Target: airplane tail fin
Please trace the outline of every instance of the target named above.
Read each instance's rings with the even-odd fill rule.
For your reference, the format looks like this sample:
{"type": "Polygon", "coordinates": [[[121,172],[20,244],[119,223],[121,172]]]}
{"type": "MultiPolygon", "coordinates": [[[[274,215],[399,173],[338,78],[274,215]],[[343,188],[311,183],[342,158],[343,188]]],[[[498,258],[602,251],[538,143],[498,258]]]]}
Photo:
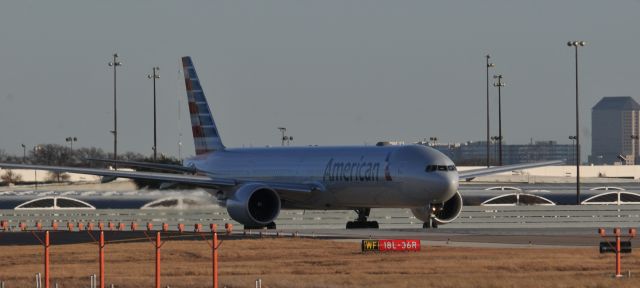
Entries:
{"type": "Polygon", "coordinates": [[[186,89],[195,147],[196,155],[200,155],[219,150],[224,150],[225,146],[223,145],[220,137],[210,109],[201,86],[192,61],[190,56],[182,57],[182,62],[185,80],[186,89]]]}

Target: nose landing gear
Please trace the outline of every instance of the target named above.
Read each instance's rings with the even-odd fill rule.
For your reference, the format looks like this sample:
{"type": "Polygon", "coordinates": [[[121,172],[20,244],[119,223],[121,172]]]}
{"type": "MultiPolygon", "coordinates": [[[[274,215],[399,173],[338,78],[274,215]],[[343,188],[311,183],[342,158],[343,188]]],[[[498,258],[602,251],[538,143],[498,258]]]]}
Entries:
{"type": "Polygon", "coordinates": [[[355,211],[358,215],[358,217],[356,221],[351,221],[347,222],[346,227],[346,229],[360,229],[365,228],[378,229],[379,225],[377,221],[367,221],[367,219],[370,213],[371,208],[357,208],[359,209],[355,209],[355,211]]]}
{"type": "Polygon", "coordinates": [[[438,227],[438,223],[435,219],[436,217],[436,213],[440,211],[442,209],[442,205],[440,204],[429,204],[429,210],[428,208],[429,215],[427,220],[423,224],[423,229],[436,228],[438,227]]]}

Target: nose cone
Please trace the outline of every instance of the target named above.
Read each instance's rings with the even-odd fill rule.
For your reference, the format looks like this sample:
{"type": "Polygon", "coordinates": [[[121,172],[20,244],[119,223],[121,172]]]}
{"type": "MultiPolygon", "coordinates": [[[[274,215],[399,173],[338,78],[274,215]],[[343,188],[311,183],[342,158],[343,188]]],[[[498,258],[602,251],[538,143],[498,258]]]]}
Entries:
{"type": "Polygon", "coordinates": [[[437,193],[435,200],[439,202],[443,202],[448,200],[454,196],[458,189],[459,181],[457,172],[450,172],[446,173],[437,173],[437,176],[435,180],[435,186],[437,187],[435,190],[437,193]]]}

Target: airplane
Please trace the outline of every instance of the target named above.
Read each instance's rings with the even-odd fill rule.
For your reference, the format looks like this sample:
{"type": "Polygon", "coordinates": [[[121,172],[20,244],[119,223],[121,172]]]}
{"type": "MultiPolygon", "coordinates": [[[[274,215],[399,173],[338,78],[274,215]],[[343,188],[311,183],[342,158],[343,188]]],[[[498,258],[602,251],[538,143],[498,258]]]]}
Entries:
{"type": "Polygon", "coordinates": [[[187,56],[182,58],[182,62],[196,155],[192,158],[185,160],[183,166],[175,165],[103,160],[113,162],[169,170],[183,174],[162,173],[38,165],[0,163],[1,168],[35,169],[95,175],[110,179],[117,177],[160,181],[165,184],[187,184],[204,188],[217,198],[220,204],[225,206],[231,218],[244,225],[245,229],[274,228],[281,209],[331,210],[354,210],[357,214],[357,219],[347,222],[346,228],[380,228],[377,222],[368,220],[372,208],[410,208],[414,216],[424,222],[423,228],[432,228],[454,221],[461,212],[463,202],[458,187],[460,180],[502,172],[558,164],[563,161],[552,161],[504,166],[459,172],[451,159],[435,149],[421,145],[397,145],[316,147],[227,148],[223,143],[191,58],[187,56]]]}

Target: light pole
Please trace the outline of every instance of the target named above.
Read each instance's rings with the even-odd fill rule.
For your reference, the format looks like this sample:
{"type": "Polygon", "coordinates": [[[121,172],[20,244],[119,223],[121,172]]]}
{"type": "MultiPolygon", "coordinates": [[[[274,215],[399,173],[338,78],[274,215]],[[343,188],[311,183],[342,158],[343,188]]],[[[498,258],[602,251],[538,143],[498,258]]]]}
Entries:
{"type": "Polygon", "coordinates": [[[570,47],[575,47],[575,94],[576,128],[576,132],[575,136],[576,144],[576,205],[580,205],[580,158],[579,123],[579,101],[578,62],[578,47],[582,47],[586,45],[586,41],[570,41],[566,44],[570,47]]]}
{"type": "Polygon", "coordinates": [[[489,79],[489,69],[496,66],[495,64],[489,62],[490,56],[488,53],[486,56],[486,139],[487,137],[486,144],[486,164],[488,169],[490,166],[490,117],[489,92],[490,88],[489,79]]]}
{"type": "Polygon", "coordinates": [[[569,138],[572,142],[572,147],[574,147],[574,155],[575,153],[575,144],[576,136],[572,136],[574,135],[568,137],[568,140],[569,138]]]}
{"type": "MultiPolygon", "coordinates": [[[[493,157],[497,157],[498,153],[498,144],[497,144],[499,139],[501,139],[497,136],[491,136],[491,142],[495,144],[494,149],[494,154],[495,156],[493,157]]],[[[494,158],[494,162],[495,164],[495,160],[494,158]]]]}
{"type": "Polygon", "coordinates": [[[293,137],[285,135],[286,131],[286,128],[284,127],[278,127],[282,134],[282,139],[281,137],[282,142],[282,146],[285,146],[285,142],[286,142],[288,146],[291,143],[289,142],[293,140],[293,137]]]}
{"type": "Polygon", "coordinates": [[[66,138],[65,139],[66,142],[70,142],[70,148],[73,153],[73,142],[77,142],[77,137],[68,137],[66,138]]]}
{"type": "Polygon", "coordinates": [[[154,131],[154,136],[153,155],[154,161],[158,160],[157,159],[157,135],[156,114],[156,79],[159,79],[160,77],[158,73],[159,69],[157,66],[152,68],[153,72],[153,73],[147,75],[148,79],[152,79],[153,81],[153,105],[154,131]]]}
{"type": "Polygon", "coordinates": [[[26,162],[26,146],[25,144],[21,144],[21,146],[23,149],[23,159],[22,163],[25,164],[26,162]]]}
{"type": "MultiPolygon", "coordinates": [[[[113,71],[114,77],[113,76],[114,90],[113,88],[114,94],[114,128],[111,132],[113,133],[114,137],[114,154],[113,156],[114,160],[117,160],[117,81],[116,83],[117,78],[116,75],[117,67],[123,65],[121,64],[123,63],[118,61],[118,54],[114,52],[113,57],[113,61],[108,63],[108,66],[113,67],[113,71]]],[[[118,170],[117,169],[117,165],[118,164],[114,163],[114,169],[118,170]]]]}
{"type": "Polygon", "coordinates": [[[498,165],[501,166],[503,165],[502,145],[502,141],[503,137],[502,138],[501,121],[501,87],[505,87],[505,83],[502,80],[503,76],[501,74],[495,75],[494,74],[494,79],[497,79],[497,83],[492,84],[498,88],[498,98],[499,118],[498,116],[499,133],[498,138],[499,136],[499,153],[498,151],[499,157],[499,161],[498,165]]]}
{"type": "Polygon", "coordinates": [[[636,164],[637,152],[638,152],[636,148],[636,140],[640,139],[638,135],[632,135],[630,136],[632,143],[632,154],[634,166],[636,164]]]}
{"type": "MultiPolygon", "coordinates": [[[[42,146],[38,145],[35,145],[37,146],[34,146],[34,161],[36,161],[35,159],[39,158],[38,157],[39,152],[42,150],[42,146]]],[[[37,169],[34,169],[34,174],[35,190],[39,189],[38,188],[38,182],[37,173],[37,169]]],[[[35,164],[37,163],[32,163],[35,164]]]]}

